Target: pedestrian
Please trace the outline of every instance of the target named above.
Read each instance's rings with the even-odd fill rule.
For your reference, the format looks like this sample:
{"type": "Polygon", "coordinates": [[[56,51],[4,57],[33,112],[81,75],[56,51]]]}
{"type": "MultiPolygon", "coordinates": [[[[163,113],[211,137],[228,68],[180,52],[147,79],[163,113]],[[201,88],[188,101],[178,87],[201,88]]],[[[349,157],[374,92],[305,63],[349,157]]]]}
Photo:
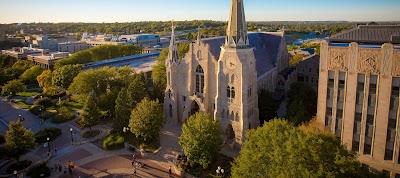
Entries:
{"type": "Polygon", "coordinates": [[[72,169],[69,165],[68,170],[71,176],[73,173],[72,174],[72,169]]]}
{"type": "Polygon", "coordinates": [[[60,173],[62,172],[62,168],[60,164],[58,164],[58,169],[60,173]]]}
{"type": "Polygon", "coordinates": [[[57,147],[55,147],[54,150],[54,156],[57,155],[57,147]]]}
{"type": "Polygon", "coordinates": [[[64,176],[65,175],[67,170],[67,168],[64,164],[63,171],[64,176]]]}
{"type": "Polygon", "coordinates": [[[169,177],[172,177],[172,173],[171,166],[169,168],[169,177]]]}
{"type": "Polygon", "coordinates": [[[134,165],[133,170],[135,177],[136,175],[136,167],[134,165]]]}
{"type": "Polygon", "coordinates": [[[133,162],[135,162],[135,154],[132,155],[133,159],[133,162]]]}

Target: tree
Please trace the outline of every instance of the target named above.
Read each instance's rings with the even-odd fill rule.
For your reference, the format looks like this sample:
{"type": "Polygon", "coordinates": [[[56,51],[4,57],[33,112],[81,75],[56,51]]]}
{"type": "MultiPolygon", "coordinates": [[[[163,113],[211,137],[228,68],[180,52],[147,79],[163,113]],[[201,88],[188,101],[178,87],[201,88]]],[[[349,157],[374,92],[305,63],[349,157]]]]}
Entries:
{"type": "Polygon", "coordinates": [[[76,36],[76,40],[79,41],[82,39],[82,34],[78,33],[76,36]]]}
{"type": "Polygon", "coordinates": [[[24,72],[30,68],[34,65],[32,61],[26,60],[18,60],[11,68],[11,69],[13,73],[15,78],[19,78],[20,75],[24,72]]]}
{"type": "Polygon", "coordinates": [[[8,92],[8,93],[12,92],[12,95],[16,95],[19,92],[24,92],[26,90],[26,86],[19,80],[12,80],[8,82],[7,81],[7,85],[6,83],[2,88],[3,93],[4,92],[8,92]]]}
{"type": "Polygon", "coordinates": [[[268,91],[264,89],[262,89],[258,97],[259,116],[260,122],[262,125],[265,121],[267,122],[272,119],[274,119],[277,115],[277,111],[279,107],[279,106],[276,100],[273,99],[272,94],[268,91]]]}
{"type": "Polygon", "coordinates": [[[39,66],[33,66],[21,74],[20,79],[26,84],[33,84],[37,83],[37,79],[36,81],[37,76],[39,76],[45,69],[39,66]]]}
{"type": "Polygon", "coordinates": [[[234,161],[232,165],[232,177],[325,177],[359,177],[362,171],[361,164],[357,161],[354,153],[347,150],[345,148],[335,136],[330,133],[318,129],[315,124],[301,127],[296,127],[287,121],[276,119],[264,124],[264,126],[257,129],[250,130],[246,135],[247,140],[244,143],[239,156],[234,161]]]}
{"type": "Polygon", "coordinates": [[[133,81],[129,84],[127,91],[129,98],[129,102],[132,107],[132,109],[140,102],[146,97],[148,96],[147,91],[147,82],[145,78],[143,73],[139,74],[135,74],[134,77],[133,81]]]}
{"type": "Polygon", "coordinates": [[[83,68],[83,66],[78,64],[74,65],[66,65],[59,68],[53,71],[52,82],[54,85],[60,87],[64,89],[67,89],[72,82],[75,77],[80,73],[83,68]]]}
{"type": "Polygon", "coordinates": [[[159,132],[165,121],[162,106],[156,101],[151,101],[146,96],[132,111],[130,117],[129,126],[131,131],[136,137],[141,139],[146,142],[151,140],[156,137],[159,132]]]}
{"type": "Polygon", "coordinates": [[[95,97],[94,93],[91,93],[91,94],[87,99],[84,105],[83,110],[84,111],[80,118],[79,123],[82,128],[87,127],[91,130],[92,126],[96,125],[100,120],[101,114],[96,104],[95,97]]]}
{"type": "Polygon", "coordinates": [[[118,97],[115,102],[115,117],[113,121],[113,127],[114,131],[121,132],[124,127],[128,126],[131,112],[132,110],[129,99],[129,96],[126,88],[124,88],[119,92],[118,97]]]}
{"type": "Polygon", "coordinates": [[[52,94],[56,92],[57,92],[57,90],[54,86],[52,82],[52,74],[50,70],[44,70],[39,76],[38,75],[36,79],[38,82],[39,86],[43,88],[43,93],[46,94],[52,94]]]}
{"type": "Polygon", "coordinates": [[[310,121],[310,117],[311,118],[316,115],[317,109],[317,95],[313,88],[307,84],[301,82],[297,82],[292,84],[291,85],[287,95],[288,97],[287,110],[286,115],[286,119],[290,119],[288,120],[296,125],[302,124],[301,123],[310,121]]]}
{"type": "Polygon", "coordinates": [[[220,120],[214,120],[210,114],[197,113],[191,116],[183,125],[182,129],[182,133],[179,138],[179,142],[185,154],[188,158],[188,160],[201,165],[206,168],[212,163],[215,158],[217,153],[220,151],[222,140],[220,136],[221,132],[220,125],[220,120]]]}
{"type": "Polygon", "coordinates": [[[9,129],[6,133],[5,138],[5,146],[8,151],[8,156],[17,160],[18,162],[20,156],[28,152],[34,148],[36,144],[33,136],[33,132],[28,130],[22,125],[21,121],[17,120],[16,122],[10,121],[9,125],[9,129]]]}
{"type": "Polygon", "coordinates": [[[179,43],[178,46],[178,52],[179,58],[183,58],[188,51],[189,51],[189,43],[179,43]]]}
{"type": "Polygon", "coordinates": [[[293,56],[293,57],[289,62],[289,66],[294,67],[301,61],[303,60],[303,55],[301,54],[297,54],[293,56]]]}
{"type": "Polygon", "coordinates": [[[168,55],[169,50],[168,49],[164,49],[160,54],[160,55],[157,59],[157,63],[153,68],[152,75],[154,86],[154,90],[152,98],[155,99],[159,99],[159,101],[163,102],[164,96],[164,91],[166,87],[167,81],[166,74],[166,70],[165,61],[168,55]]]}

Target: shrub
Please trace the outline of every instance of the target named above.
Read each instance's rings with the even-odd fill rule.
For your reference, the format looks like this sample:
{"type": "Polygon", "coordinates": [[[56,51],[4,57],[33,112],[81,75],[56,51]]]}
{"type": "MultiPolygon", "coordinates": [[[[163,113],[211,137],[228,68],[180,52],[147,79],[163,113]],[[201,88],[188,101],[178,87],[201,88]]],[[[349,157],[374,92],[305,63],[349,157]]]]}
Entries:
{"type": "Polygon", "coordinates": [[[53,112],[43,111],[42,112],[38,117],[45,120],[52,118],[56,116],[56,113],[53,112]]]}
{"type": "Polygon", "coordinates": [[[32,164],[32,161],[28,160],[24,160],[17,163],[14,163],[8,166],[6,170],[6,173],[10,174],[14,172],[15,170],[19,171],[24,169],[28,167],[32,164]]]}
{"type": "Polygon", "coordinates": [[[36,105],[40,105],[45,107],[49,107],[53,105],[50,98],[46,97],[42,97],[44,98],[40,98],[33,103],[36,105]]]}
{"type": "Polygon", "coordinates": [[[44,106],[38,105],[34,105],[29,108],[29,112],[30,112],[35,115],[39,115],[40,111],[40,108],[42,112],[46,110],[44,106]]]}
{"type": "Polygon", "coordinates": [[[45,165],[47,164],[38,164],[40,165],[36,165],[33,167],[27,172],[27,176],[30,176],[32,178],[38,178],[42,177],[39,175],[44,174],[44,177],[49,177],[50,175],[50,169],[45,165]]]}
{"type": "Polygon", "coordinates": [[[92,138],[98,135],[100,132],[99,130],[94,130],[90,131],[91,130],[84,132],[82,135],[83,138],[92,138]]]}
{"type": "Polygon", "coordinates": [[[124,147],[124,137],[118,134],[109,134],[103,141],[103,149],[109,150],[113,150],[120,149],[124,147]]]}
{"type": "Polygon", "coordinates": [[[62,123],[67,122],[74,119],[74,114],[70,113],[65,113],[63,114],[59,114],[52,118],[51,122],[55,124],[59,124],[62,123]]]}
{"type": "Polygon", "coordinates": [[[34,134],[35,139],[37,143],[43,143],[47,142],[47,137],[49,137],[51,141],[60,135],[61,135],[61,130],[57,128],[51,127],[49,128],[45,128],[45,129],[38,132],[39,133],[34,134]]]}

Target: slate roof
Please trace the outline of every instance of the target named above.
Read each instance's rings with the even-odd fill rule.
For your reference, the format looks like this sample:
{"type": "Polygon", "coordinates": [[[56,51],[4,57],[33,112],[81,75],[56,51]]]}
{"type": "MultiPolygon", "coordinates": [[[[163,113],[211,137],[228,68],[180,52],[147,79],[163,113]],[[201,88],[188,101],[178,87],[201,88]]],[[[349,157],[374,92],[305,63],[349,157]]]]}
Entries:
{"type": "MultiPolygon", "coordinates": [[[[272,34],[262,33],[248,33],[249,42],[250,46],[254,47],[254,53],[256,61],[257,77],[258,77],[266,73],[270,70],[274,68],[277,58],[281,41],[282,40],[282,36],[272,34]]],[[[221,49],[220,47],[224,45],[225,41],[225,36],[210,38],[206,39],[202,39],[202,43],[210,45],[210,53],[216,58],[214,59],[219,59],[221,49]]]]}
{"type": "Polygon", "coordinates": [[[353,42],[373,44],[381,44],[385,43],[400,44],[400,25],[359,25],[357,28],[340,33],[332,36],[329,40],[330,42],[335,43],[348,43],[353,42]]]}

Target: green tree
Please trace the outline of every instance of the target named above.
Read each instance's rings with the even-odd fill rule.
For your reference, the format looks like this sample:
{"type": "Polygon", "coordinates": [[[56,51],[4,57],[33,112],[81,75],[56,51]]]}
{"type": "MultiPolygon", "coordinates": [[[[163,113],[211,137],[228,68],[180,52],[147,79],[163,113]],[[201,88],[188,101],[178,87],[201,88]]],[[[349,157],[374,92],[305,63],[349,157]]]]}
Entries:
{"type": "Polygon", "coordinates": [[[11,68],[12,72],[13,72],[15,79],[20,77],[21,74],[30,68],[34,65],[32,61],[26,60],[18,60],[11,68]]]}
{"type": "Polygon", "coordinates": [[[58,90],[54,86],[52,82],[52,74],[50,70],[45,70],[39,76],[38,75],[36,79],[39,85],[39,86],[43,88],[43,93],[46,94],[51,94],[56,92],[58,90]]]}
{"type": "Polygon", "coordinates": [[[37,79],[36,81],[37,76],[39,76],[45,69],[39,66],[33,66],[21,74],[20,79],[26,84],[33,84],[37,83],[37,79]]]}
{"type": "Polygon", "coordinates": [[[84,105],[83,110],[84,111],[80,118],[79,123],[82,128],[87,127],[91,130],[93,126],[100,122],[101,113],[100,112],[95,100],[96,100],[94,93],[91,93],[89,97],[88,96],[84,105]]]}
{"type": "Polygon", "coordinates": [[[289,62],[289,66],[294,67],[300,62],[303,60],[303,55],[301,54],[297,54],[293,56],[293,57],[289,62]]]}
{"type": "Polygon", "coordinates": [[[279,107],[279,106],[276,100],[273,99],[272,94],[268,91],[264,89],[262,89],[259,94],[258,97],[259,116],[260,122],[262,125],[265,121],[267,122],[270,120],[274,119],[277,115],[277,111],[279,107]]]}
{"type": "Polygon", "coordinates": [[[19,92],[24,92],[26,90],[26,86],[19,80],[12,80],[8,82],[7,81],[7,85],[6,83],[2,88],[3,93],[4,92],[8,92],[8,93],[12,92],[12,95],[16,95],[19,92]]]}
{"type": "Polygon", "coordinates": [[[33,136],[33,132],[28,130],[22,125],[21,121],[17,120],[16,122],[10,121],[9,125],[9,129],[6,133],[5,138],[5,146],[8,151],[8,156],[17,160],[18,162],[20,156],[34,149],[35,145],[36,145],[35,140],[33,136]]]}
{"type": "Polygon", "coordinates": [[[62,87],[63,89],[67,89],[72,82],[75,77],[80,73],[83,68],[83,66],[79,64],[75,64],[77,65],[66,65],[59,68],[53,71],[52,82],[55,86],[62,87]]]}
{"type": "Polygon", "coordinates": [[[78,33],[76,36],[76,40],[79,41],[82,39],[82,34],[78,33]]]}
{"type": "Polygon", "coordinates": [[[221,148],[222,140],[220,136],[221,132],[220,125],[220,120],[216,119],[215,121],[210,114],[197,113],[191,116],[183,125],[182,129],[182,133],[179,138],[179,142],[184,152],[188,157],[188,160],[192,161],[199,164],[205,168],[213,162],[217,154],[221,148]]]}
{"type": "Polygon", "coordinates": [[[305,83],[300,82],[296,82],[296,83],[291,84],[290,88],[287,94],[288,99],[286,117],[289,121],[296,125],[298,125],[302,123],[310,121],[310,117],[311,118],[316,115],[317,109],[317,95],[313,88],[307,84],[305,83]]]}
{"type": "Polygon", "coordinates": [[[185,55],[189,50],[189,43],[179,43],[178,46],[178,54],[180,58],[183,58],[185,55]]]}
{"type": "Polygon", "coordinates": [[[113,121],[113,127],[114,131],[121,132],[124,127],[128,126],[131,112],[132,110],[128,93],[126,88],[124,88],[119,92],[118,97],[115,102],[116,106],[115,107],[115,117],[113,121]]]}
{"type": "Polygon", "coordinates": [[[246,133],[247,140],[244,143],[240,152],[240,156],[235,159],[232,165],[232,178],[241,177],[306,177],[360,177],[361,169],[361,165],[356,159],[355,154],[345,149],[345,148],[335,136],[330,133],[321,131],[314,125],[310,126],[296,127],[287,121],[275,119],[269,122],[265,123],[263,127],[251,130],[246,133]]]}
{"type": "Polygon", "coordinates": [[[132,108],[132,109],[140,102],[146,97],[148,96],[147,91],[147,82],[145,78],[143,73],[139,74],[135,74],[135,76],[133,80],[129,85],[127,91],[130,100],[129,103],[131,104],[132,108]]]}
{"type": "Polygon", "coordinates": [[[130,117],[129,126],[131,131],[137,138],[141,139],[146,142],[151,140],[156,137],[159,132],[165,121],[162,105],[159,104],[158,101],[151,101],[146,96],[132,111],[130,117]]]}
{"type": "Polygon", "coordinates": [[[160,55],[157,59],[157,64],[153,67],[152,76],[154,85],[154,89],[152,98],[155,99],[159,99],[159,101],[163,102],[164,96],[164,91],[166,87],[167,81],[166,74],[166,70],[165,61],[168,56],[169,49],[164,49],[160,54],[160,55]]]}

